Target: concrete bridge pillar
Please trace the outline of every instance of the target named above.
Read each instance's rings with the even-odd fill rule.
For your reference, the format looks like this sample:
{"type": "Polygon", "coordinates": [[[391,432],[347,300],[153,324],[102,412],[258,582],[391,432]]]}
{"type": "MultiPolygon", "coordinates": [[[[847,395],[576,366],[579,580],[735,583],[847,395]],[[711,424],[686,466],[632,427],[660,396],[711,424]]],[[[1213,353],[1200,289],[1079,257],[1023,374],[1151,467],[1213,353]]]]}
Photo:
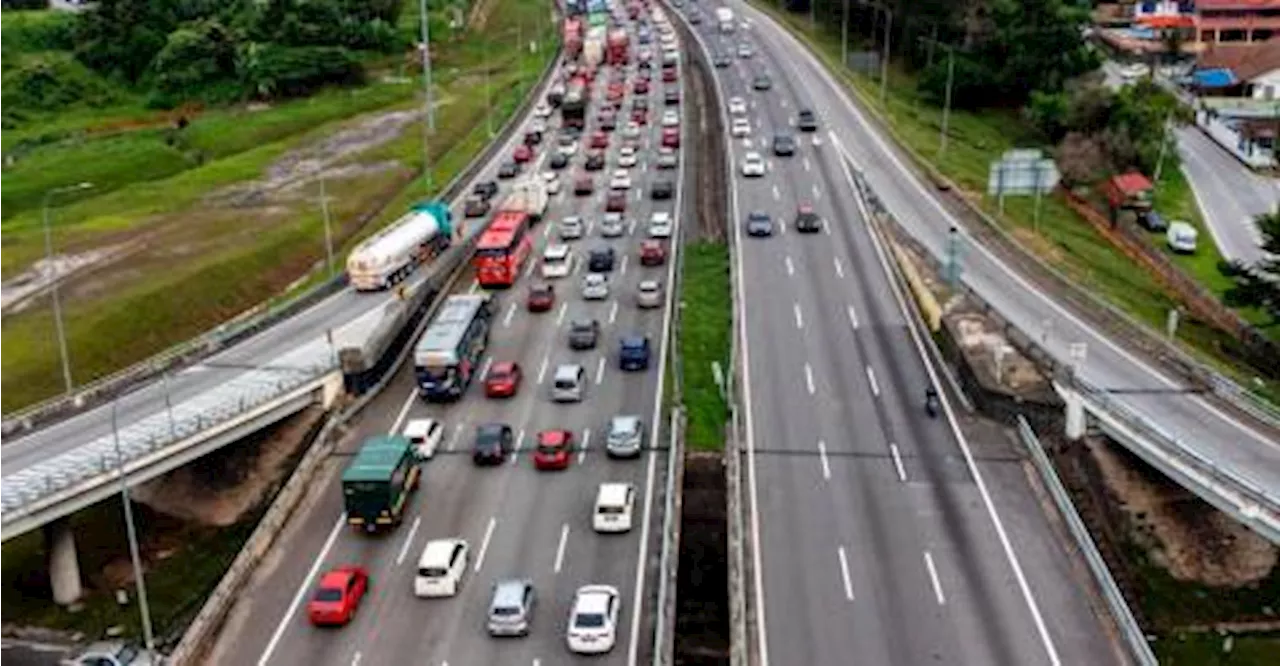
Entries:
{"type": "Polygon", "coordinates": [[[65,606],[75,603],[82,597],[83,591],[73,531],[69,518],[63,518],[49,523],[43,527],[47,547],[49,575],[54,599],[56,603],[65,606]]]}
{"type": "Polygon", "coordinates": [[[1087,423],[1082,396],[1073,388],[1065,387],[1060,390],[1065,406],[1065,435],[1069,441],[1077,441],[1085,435],[1087,423]]]}

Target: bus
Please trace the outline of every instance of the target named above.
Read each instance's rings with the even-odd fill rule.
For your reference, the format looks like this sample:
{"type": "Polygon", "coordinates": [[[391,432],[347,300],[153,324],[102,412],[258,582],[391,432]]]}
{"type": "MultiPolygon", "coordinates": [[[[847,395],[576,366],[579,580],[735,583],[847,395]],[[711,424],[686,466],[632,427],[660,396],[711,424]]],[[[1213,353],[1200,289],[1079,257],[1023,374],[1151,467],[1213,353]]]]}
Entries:
{"type": "Polygon", "coordinates": [[[531,219],[527,212],[511,210],[499,212],[478,239],[473,259],[478,282],[482,287],[491,288],[510,287],[515,283],[524,264],[530,257],[533,245],[529,228],[531,219]]]}
{"type": "Polygon", "coordinates": [[[460,398],[480,371],[480,360],[488,344],[492,314],[492,301],[488,294],[462,294],[448,297],[414,349],[415,373],[421,397],[428,402],[445,402],[460,398]]]}
{"type": "Polygon", "coordinates": [[[561,110],[563,124],[567,127],[572,127],[585,130],[588,101],[590,92],[587,77],[583,74],[576,74],[569,81],[566,94],[562,101],[561,110]]]}

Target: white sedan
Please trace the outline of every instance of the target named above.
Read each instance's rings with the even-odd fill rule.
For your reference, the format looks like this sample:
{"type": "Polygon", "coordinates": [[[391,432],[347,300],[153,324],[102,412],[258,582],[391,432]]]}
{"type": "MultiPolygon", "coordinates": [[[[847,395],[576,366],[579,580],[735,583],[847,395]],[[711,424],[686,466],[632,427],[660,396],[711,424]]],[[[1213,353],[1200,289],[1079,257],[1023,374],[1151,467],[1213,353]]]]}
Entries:
{"type": "Polygon", "coordinates": [[[546,192],[550,195],[554,195],[559,193],[561,189],[561,181],[559,177],[559,174],[553,171],[548,171],[543,174],[544,180],[546,183],[546,192]]]}
{"type": "Polygon", "coordinates": [[[561,278],[570,275],[573,270],[573,255],[568,245],[560,244],[549,244],[544,251],[541,268],[541,273],[544,278],[561,278]]]}
{"type": "Polygon", "coordinates": [[[621,147],[617,162],[619,167],[629,168],[635,166],[638,160],[636,147],[630,145],[621,147]]]}
{"type": "Polygon", "coordinates": [[[610,189],[615,190],[627,190],[631,188],[632,183],[630,175],[628,171],[620,169],[621,170],[616,170],[610,182],[610,189]]]}
{"type": "Polygon", "coordinates": [[[752,177],[760,177],[765,175],[766,171],[765,163],[761,155],[756,152],[748,152],[744,157],[742,165],[742,172],[743,176],[752,177]]]}
{"type": "Polygon", "coordinates": [[[669,212],[661,211],[653,213],[650,219],[648,229],[648,235],[652,238],[670,238],[673,232],[673,220],[669,212]]]}
{"type": "Polygon", "coordinates": [[[609,652],[615,646],[619,611],[621,604],[619,591],[614,587],[606,585],[586,585],[577,590],[570,615],[567,633],[567,644],[570,651],[580,654],[597,654],[609,652]]]}
{"type": "Polygon", "coordinates": [[[608,298],[609,294],[609,284],[606,275],[599,273],[588,273],[583,277],[582,286],[582,298],[585,300],[603,300],[608,298]]]}
{"type": "Polygon", "coordinates": [[[624,138],[639,138],[641,131],[639,124],[634,122],[629,122],[623,130],[623,134],[624,138]]]}
{"type": "Polygon", "coordinates": [[[747,106],[744,100],[740,97],[731,97],[728,104],[730,114],[735,115],[743,115],[747,113],[747,106]]]}
{"type": "Polygon", "coordinates": [[[546,118],[553,114],[553,110],[547,103],[539,103],[534,110],[535,115],[540,118],[546,118]]]}
{"type": "Polygon", "coordinates": [[[680,121],[678,113],[674,110],[668,110],[664,112],[661,122],[663,127],[674,127],[679,125],[680,121]]]}
{"type": "Polygon", "coordinates": [[[731,127],[731,133],[733,137],[737,138],[749,136],[751,132],[750,122],[745,118],[739,118],[741,117],[733,119],[731,127]]]}

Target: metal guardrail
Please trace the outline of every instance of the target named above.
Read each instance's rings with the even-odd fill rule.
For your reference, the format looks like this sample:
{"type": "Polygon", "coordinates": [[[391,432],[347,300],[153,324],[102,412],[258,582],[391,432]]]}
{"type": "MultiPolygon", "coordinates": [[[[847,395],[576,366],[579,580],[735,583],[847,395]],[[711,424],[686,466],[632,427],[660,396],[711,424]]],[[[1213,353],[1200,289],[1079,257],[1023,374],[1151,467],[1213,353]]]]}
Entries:
{"type": "Polygon", "coordinates": [[[659,580],[652,661],[653,666],[667,666],[674,663],[675,623],[677,611],[677,598],[676,591],[678,579],[682,500],[684,447],[683,408],[678,405],[671,410],[669,422],[669,434],[667,484],[664,503],[663,536],[658,574],[659,580]]]}
{"type": "Polygon", "coordinates": [[[1019,415],[1017,421],[1017,428],[1020,439],[1026,448],[1043,484],[1048,490],[1057,508],[1087,564],[1117,625],[1131,656],[1142,666],[1157,666],[1158,662],[1143,632],[1083,521],[1075,509],[1067,490],[1058,477],[1049,458],[1026,419],[1019,415]]]}

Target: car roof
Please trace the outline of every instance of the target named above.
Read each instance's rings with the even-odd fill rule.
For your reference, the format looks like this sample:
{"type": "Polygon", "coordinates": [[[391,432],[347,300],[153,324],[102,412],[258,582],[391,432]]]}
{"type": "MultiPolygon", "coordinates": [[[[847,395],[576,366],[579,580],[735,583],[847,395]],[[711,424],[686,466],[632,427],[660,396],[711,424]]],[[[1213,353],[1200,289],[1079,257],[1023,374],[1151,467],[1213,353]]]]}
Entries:
{"type": "Polygon", "coordinates": [[[598,322],[593,319],[589,320],[571,320],[570,325],[571,329],[581,329],[594,328],[598,326],[598,322]]]}
{"type": "Polygon", "coordinates": [[[434,564],[447,564],[451,558],[454,548],[461,540],[452,538],[430,540],[424,548],[419,560],[419,566],[430,566],[434,564]]]}
{"type": "Polygon", "coordinates": [[[604,615],[608,613],[608,605],[610,598],[617,596],[617,589],[610,586],[598,585],[589,585],[580,587],[575,596],[575,613],[596,613],[604,615]]]}
{"type": "Polygon", "coordinates": [[[582,370],[582,366],[578,364],[562,364],[557,366],[555,373],[555,378],[572,378],[577,376],[582,370]]]}
{"type": "Polygon", "coordinates": [[[540,444],[553,445],[564,445],[572,434],[562,429],[551,429],[542,431],[538,433],[538,441],[540,444]]]}
{"type": "MultiPolygon", "coordinates": [[[[431,427],[436,424],[435,420],[429,418],[409,420],[404,429],[405,435],[422,433],[424,434],[430,431],[431,427]]],[[[495,364],[496,368],[502,364],[495,364]]]]}
{"type": "Polygon", "coordinates": [[[645,290],[655,290],[660,288],[660,282],[655,279],[646,279],[639,282],[638,287],[645,290]]]}
{"type": "Polygon", "coordinates": [[[513,361],[499,361],[493,363],[490,369],[490,372],[510,372],[514,370],[517,364],[513,361]]]}
{"type": "Polygon", "coordinates": [[[549,244],[544,251],[544,257],[557,258],[561,258],[567,256],[571,250],[567,244],[549,244]]]}
{"type": "Polygon", "coordinates": [[[648,338],[644,336],[634,335],[621,337],[620,345],[627,347],[636,347],[646,345],[648,342],[648,338]]]}
{"type": "Polygon", "coordinates": [[[611,430],[616,430],[631,431],[637,429],[640,422],[640,417],[636,415],[617,415],[612,418],[610,425],[611,430]]]}
{"type": "Polygon", "coordinates": [[[319,583],[319,587],[324,588],[341,588],[346,586],[353,574],[352,570],[345,568],[339,568],[330,571],[324,574],[319,583]]]}
{"type": "Polygon", "coordinates": [[[505,606],[522,602],[525,589],[531,585],[530,581],[523,579],[504,579],[496,582],[494,586],[494,592],[493,605],[498,606],[505,606]]]}
{"type": "Polygon", "coordinates": [[[487,434],[485,435],[499,434],[508,428],[507,424],[499,423],[486,423],[478,425],[476,430],[477,434],[487,434]]]}
{"type": "Polygon", "coordinates": [[[594,248],[590,251],[592,255],[597,255],[614,254],[614,248],[610,246],[606,247],[600,247],[594,248]]]}
{"type": "Polygon", "coordinates": [[[603,273],[587,273],[584,279],[587,283],[596,282],[605,282],[606,279],[603,273]]]}

